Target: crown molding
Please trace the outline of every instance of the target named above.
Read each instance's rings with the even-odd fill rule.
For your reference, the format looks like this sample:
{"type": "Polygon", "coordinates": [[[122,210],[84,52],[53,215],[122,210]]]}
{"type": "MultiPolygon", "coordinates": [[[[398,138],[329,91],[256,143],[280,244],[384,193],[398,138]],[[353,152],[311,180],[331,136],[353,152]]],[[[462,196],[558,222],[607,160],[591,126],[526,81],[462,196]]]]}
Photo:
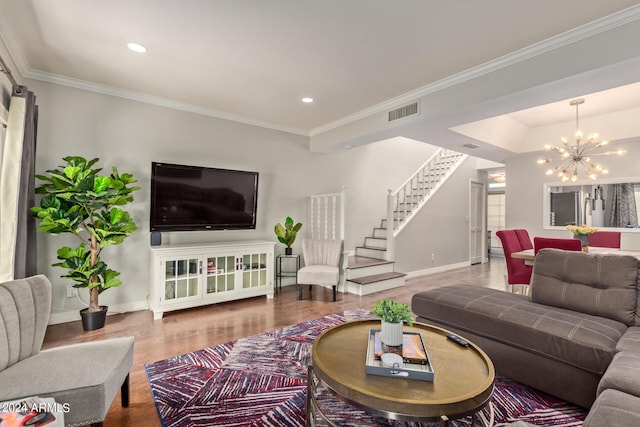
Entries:
{"type": "Polygon", "coordinates": [[[0,2],[0,28],[4,29],[0,36],[18,70],[17,74],[22,77],[127,99],[206,116],[308,137],[315,136],[362,119],[372,115],[392,109],[425,96],[527,60],[634,21],[640,19],[640,5],[636,5],[545,40],[424,86],[329,123],[309,130],[288,127],[243,116],[137,92],[99,84],[36,70],[30,67],[23,51],[13,35],[12,25],[7,20],[0,2]]]}
{"type": "Polygon", "coordinates": [[[24,52],[14,36],[13,26],[7,20],[0,2],[0,26],[3,30],[0,37],[17,69],[17,74],[21,77],[65,86],[136,101],[206,116],[274,130],[309,137],[308,130],[288,127],[214,109],[209,109],[195,105],[176,101],[171,99],[152,96],[142,93],[118,88],[37,70],[31,68],[24,52]]]}
{"type": "Polygon", "coordinates": [[[591,22],[503,56],[442,79],[388,100],[324,125],[311,129],[308,134],[312,137],[365,118],[369,116],[396,108],[425,96],[462,83],[502,69],[533,58],[623,25],[640,19],[640,5],[636,5],[591,22]]]}
{"type": "Polygon", "coordinates": [[[31,70],[25,73],[23,77],[45,82],[112,96],[173,109],[211,117],[274,130],[309,137],[308,131],[300,129],[288,127],[218,110],[205,108],[192,104],[181,102],[166,98],[159,97],[106,85],[35,70],[31,70]]]}

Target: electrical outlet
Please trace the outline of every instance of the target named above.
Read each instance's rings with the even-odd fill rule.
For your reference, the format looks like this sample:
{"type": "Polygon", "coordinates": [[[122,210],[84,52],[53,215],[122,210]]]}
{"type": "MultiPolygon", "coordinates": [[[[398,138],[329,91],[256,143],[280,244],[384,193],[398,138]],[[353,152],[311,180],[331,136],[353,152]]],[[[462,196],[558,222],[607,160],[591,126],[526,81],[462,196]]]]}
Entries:
{"type": "Polygon", "coordinates": [[[432,263],[434,260],[435,262],[435,253],[432,253],[431,258],[432,263]]]}
{"type": "Polygon", "coordinates": [[[76,296],[77,296],[77,289],[75,288],[71,285],[67,285],[67,295],[65,295],[69,298],[76,296]]]}

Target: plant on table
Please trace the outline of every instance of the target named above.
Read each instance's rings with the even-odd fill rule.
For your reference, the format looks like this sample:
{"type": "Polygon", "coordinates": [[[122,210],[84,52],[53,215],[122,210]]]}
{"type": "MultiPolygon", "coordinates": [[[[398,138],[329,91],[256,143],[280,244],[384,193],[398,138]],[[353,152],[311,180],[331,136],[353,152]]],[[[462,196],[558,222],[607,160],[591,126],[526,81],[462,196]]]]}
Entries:
{"type": "Polygon", "coordinates": [[[111,175],[100,175],[101,168],[91,169],[100,160],[96,158],[89,161],[80,156],[69,156],[62,159],[67,163],[55,169],[47,171],[47,175],[36,175],[36,179],[45,182],[35,189],[36,194],[43,195],[39,205],[30,209],[40,221],[38,231],[45,232],[53,235],[64,234],[72,234],[80,240],[79,246],[75,248],[64,246],[57,250],[58,262],[52,265],[67,269],[67,273],[61,277],[73,280],[75,288],[89,288],[89,305],[85,312],[92,313],[103,311],[99,303],[99,295],[106,290],[121,285],[118,272],[109,268],[100,257],[103,248],[121,243],[137,228],[129,214],[120,207],[133,201],[132,192],[141,188],[130,185],[137,182],[131,174],[118,172],[117,168],[113,166],[111,175]]]}
{"type": "Polygon", "coordinates": [[[412,326],[414,321],[413,317],[414,315],[409,308],[408,304],[403,303],[399,303],[389,299],[376,301],[372,314],[379,316],[383,322],[394,323],[398,323],[407,322],[408,326],[412,326]]]}
{"type": "Polygon", "coordinates": [[[574,238],[580,239],[583,252],[589,252],[588,241],[588,236],[598,231],[598,228],[585,225],[578,226],[570,224],[565,227],[573,233],[574,238]]]}
{"type": "Polygon", "coordinates": [[[577,237],[580,236],[588,236],[598,231],[598,229],[599,228],[585,225],[578,226],[576,225],[567,225],[566,228],[573,233],[573,235],[577,237]]]}
{"type": "Polygon", "coordinates": [[[408,326],[412,326],[414,321],[413,318],[414,315],[409,308],[408,304],[396,302],[389,299],[376,301],[372,314],[380,316],[381,322],[381,327],[380,338],[383,343],[390,346],[397,346],[402,345],[403,335],[403,322],[407,322],[408,326]]]}
{"type": "Polygon", "coordinates": [[[291,248],[296,238],[297,234],[302,227],[302,223],[299,222],[294,225],[294,222],[292,218],[288,216],[285,221],[284,226],[280,223],[276,223],[274,230],[279,242],[286,246],[286,254],[290,255],[292,251],[291,248]]]}

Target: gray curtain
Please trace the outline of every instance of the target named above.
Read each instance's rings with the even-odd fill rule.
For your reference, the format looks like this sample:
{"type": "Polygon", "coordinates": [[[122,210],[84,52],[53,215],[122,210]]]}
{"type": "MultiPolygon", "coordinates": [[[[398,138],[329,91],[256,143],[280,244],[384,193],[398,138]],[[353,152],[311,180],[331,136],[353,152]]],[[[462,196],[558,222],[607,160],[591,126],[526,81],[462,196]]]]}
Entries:
{"type": "Polygon", "coordinates": [[[36,242],[36,227],[30,211],[35,202],[34,188],[35,184],[35,153],[37,132],[38,110],[35,96],[25,85],[14,89],[11,100],[6,135],[2,152],[2,165],[0,181],[0,282],[28,277],[37,273],[36,242]]]}
{"type": "Polygon", "coordinates": [[[638,221],[637,208],[635,200],[634,184],[628,183],[622,184],[613,184],[609,187],[612,192],[612,204],[609,222],[609,226],[613,227],[638,226],[638,221]]]}

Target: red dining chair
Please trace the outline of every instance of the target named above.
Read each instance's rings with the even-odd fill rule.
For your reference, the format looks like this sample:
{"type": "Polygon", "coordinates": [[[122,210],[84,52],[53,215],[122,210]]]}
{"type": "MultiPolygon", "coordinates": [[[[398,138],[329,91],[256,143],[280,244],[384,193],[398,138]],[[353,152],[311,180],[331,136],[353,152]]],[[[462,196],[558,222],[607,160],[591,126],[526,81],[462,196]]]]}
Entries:
{"type": "Polygon", "coordinates": [[[519,241],[522,249],[521,250],[533,249],[534,247],[528,232],[526,229],[516,229],[514,230],[519,241]]]}
{"type": "Polygon", "coordinates": [[[620,248],[621,240],[621,232],[605,231],[599,231],[588,236],[588,240],[589,246],[611,248],[620,248]]]}
{"type": "Polygon", "coordinates": [[[531,280],[532,266],[526,265],[523,259],[512,258],[510,254],[530,248],[523,248],[521,243],[515,230],[498,230],[495,235],[501,240],[504,253],[507,272],[507,281],[508,285],[511,285],[511,291],[514,292],[514,286],[521,285],[528,286],[531,280]]]}
{"type": "Polygon", "coordinates": [[[573,251],[582,251],[582,244],[580,239],[570,238],[554,238],[538,237],[534,237],[534,253],[537,254],[541,249],[550,248],[573,251]]]}

